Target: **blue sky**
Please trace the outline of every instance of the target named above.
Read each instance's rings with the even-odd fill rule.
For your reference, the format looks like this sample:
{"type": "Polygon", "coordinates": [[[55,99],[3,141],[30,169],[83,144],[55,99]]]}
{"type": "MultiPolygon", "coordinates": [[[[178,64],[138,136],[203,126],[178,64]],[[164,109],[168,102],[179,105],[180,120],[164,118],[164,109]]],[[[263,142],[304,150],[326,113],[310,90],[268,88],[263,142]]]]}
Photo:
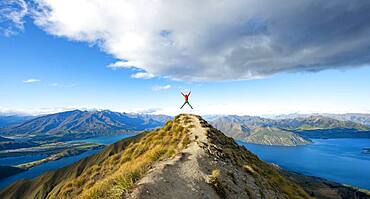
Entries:
{"type": "MultiPolygon", "coordinates": [[[[21,112],[34,114],[61,111],[77,108],[88,109],[108,109],[116,111],[135,112],[150,112],[174,115],[181,112],[179,108],[183,102],[180,91],[191,90],[190,103],[194,106],[194,110],[185,109],[184,111],[199,114],[245,114],[254,115],[298,113],[336,113],[355,112],[370,113],[370,68],[368,63],[343,62],[339,67],[328,67],[317,72],[307,72],[314,69],[296,70],[286,69],[275,72],[265,72],[268,70],[250,69],[247,76],[239,76],[234,73],[225,75],[221,68],[213,68],[206,65],[189,66],[187,71],[187,65],[175,66],[161,65],[157,67],[137,66],[133,67],[121,66],[114,68],[107,66],[120,60],[129,61],[122,58],[114,45],[100,44],[98,40],[94,42],[87,41],[76,36],[69,36],[65,33],[59,33],[36,24],[33,17],[25,16],[23,27],[15,34],[0,36],[0,112],[21,112]],[[149,73],[156,77],[148,79],[132,77],[139,72],[149,73]],[[211,79],[206,78],[208,72],[211,79]]],[[[136,59],[136,46],[130,47],[132,51],[121,51],[128,54],[134,54],[136,59]]],[[[247,69],[235,69],[236,73],[247,69]]],[[[174,33],[168,31],[166,37],[174,33]]],[[[150,60],[146,56],[143,60],[150,60]]],[[[175,57],[167,57],[171,60],[175,57]]]]}

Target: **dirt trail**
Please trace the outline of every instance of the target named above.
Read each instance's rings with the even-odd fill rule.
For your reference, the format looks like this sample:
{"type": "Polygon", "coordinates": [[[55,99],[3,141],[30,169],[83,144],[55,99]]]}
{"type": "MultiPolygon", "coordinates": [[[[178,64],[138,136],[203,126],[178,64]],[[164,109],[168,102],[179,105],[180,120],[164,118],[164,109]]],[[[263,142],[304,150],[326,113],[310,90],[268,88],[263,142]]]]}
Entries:
{"type": "Polygon", "coordinates": [[[237,144],[233,139],[226,136],[221,132],[210,125],[199,116],[191,115],[180,115],[180,118],[176,121],[182,123],[182,125],[190,127],[189,132],[189,137],[190,141],[187,148],[183,149],[178,155],[171,159],[156,163],[146,176],[140,180],[132,190],[121,197],[126,198],[154,198],[168,199],[170,198],[183,199],[213,198],[211,199],[224,198],[236,199],[239,198],[253,198],[257,199],[262,198],[280,199],[293,198],[311,198],[301,188],[282,177],[274,167],[263,162],[256,156],[237,144]],[[184,121],[191,120],[188,124],[184,121]]]}
{"type": "Polygon", "coordinates": [[[219,198],[219,196],[210,185],[206,183],[207,177],[211,171],[207,169],[207,162],[210,161],[208,155],[204,149],[204,146],[209,144],[207,137],[207,130],[201,126],[199,119],[193,115],[186,115],[191,119],[191,123],[183,126],[194,126],[190,128],[189,135],[190,141],[188,147],[182,150],[175,158],[160,162],[154,166],[144,178],[140,180],[136,187],[129,193],[123,196],[123,198],[204,198],[219,198]]]}

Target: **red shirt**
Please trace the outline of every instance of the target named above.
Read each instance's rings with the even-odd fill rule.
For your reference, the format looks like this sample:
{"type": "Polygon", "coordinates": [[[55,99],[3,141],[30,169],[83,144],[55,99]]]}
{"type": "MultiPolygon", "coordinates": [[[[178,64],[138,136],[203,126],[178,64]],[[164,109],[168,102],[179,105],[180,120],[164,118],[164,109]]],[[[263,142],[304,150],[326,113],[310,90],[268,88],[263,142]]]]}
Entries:
{"type": "Polygon", "coordinates": [[[188,100],[189,95],[184,95],[185,101],[189,101],[188,100]]]}

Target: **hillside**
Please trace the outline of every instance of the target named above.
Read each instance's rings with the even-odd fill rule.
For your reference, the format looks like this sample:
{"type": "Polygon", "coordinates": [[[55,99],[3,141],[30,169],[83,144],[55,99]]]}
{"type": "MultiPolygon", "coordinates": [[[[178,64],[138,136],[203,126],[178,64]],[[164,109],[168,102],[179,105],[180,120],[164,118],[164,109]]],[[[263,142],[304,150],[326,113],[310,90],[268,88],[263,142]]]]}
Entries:
{"type": "Polygon", "coordinates": [[[136,131],[140,131],[157,127],[162,126],[169,117],[165,116],[158,116],[122,113],[114,112],[106,110],[102,111],[89,111],[73,110],[75,111],[70,111],[52,114],[39,117],[33,119],[20,124],[1,129],[0,130],[0,134],[7,135],[15,135],[23,137],[30,137],[34,140],[48,140],[52,139],[61,140],[67,140],[79,138],[84,138],[96,136],[107,135],[136,131]]]}
{"type": "Polygon", "coordinates": [[[225,117],[223,118],[219,118],[211,122],[212,125],[226,134],[226,135],[236,139],[250,143],[270,145],[291,146],[302,145],[311,143],[311,141],[300,136],[290,131],[264,125],[263,121],[258,122],[258,127],[256,120],[252,120],[242,121],[241,119],[237,120],[230,118],[225,117]]]}
{"type": "Polygon", "coordinates": [[[243,139],[245,141],[250,143],[254,143],[268,145],[273,145],[292,146],[303,145],[312,143],[310,140],[302,137],[301,136],[289,131],[276,128],[272,127],[253,127],[251,133],[247,138],[243,139]]]}
{"type": "MultiPolygon", "coordinates": [[[[181,115],[176,117],[174,121],[168,121],[163,128],[143,133],[131,138],[125,139],[109,146],[99,153],[79,161],[72,165],[53,171],[48,172],[32,180],[22,180],[0,191],[0,198],[94,198],[311,198],[298,184],[283,176],[278,169],[271,165],[263,162],[258,157],[242,147],[236,144],[234,140],[225,136],[198,116],[190,115],[181,115]]],[[[316,190],[312,190],[311,195],[315,195],[316,190]]],[[[348,188],[349,192],[354,190],[348,188]]]]}

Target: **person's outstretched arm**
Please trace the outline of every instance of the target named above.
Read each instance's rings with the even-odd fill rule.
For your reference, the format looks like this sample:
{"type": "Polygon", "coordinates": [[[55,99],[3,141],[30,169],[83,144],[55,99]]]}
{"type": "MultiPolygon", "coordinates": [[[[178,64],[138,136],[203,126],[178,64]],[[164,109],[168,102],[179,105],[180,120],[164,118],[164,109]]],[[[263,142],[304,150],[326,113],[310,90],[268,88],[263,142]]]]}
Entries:
{"type": "Polygon", "coordinates": [[[189,97],[191,93],[191,90],[188,94],[189,97]]]}
{"type": "Polygon", "coordinates": [[[185,96],[182,92],[180,93],[184,96],[185,96]]]}

